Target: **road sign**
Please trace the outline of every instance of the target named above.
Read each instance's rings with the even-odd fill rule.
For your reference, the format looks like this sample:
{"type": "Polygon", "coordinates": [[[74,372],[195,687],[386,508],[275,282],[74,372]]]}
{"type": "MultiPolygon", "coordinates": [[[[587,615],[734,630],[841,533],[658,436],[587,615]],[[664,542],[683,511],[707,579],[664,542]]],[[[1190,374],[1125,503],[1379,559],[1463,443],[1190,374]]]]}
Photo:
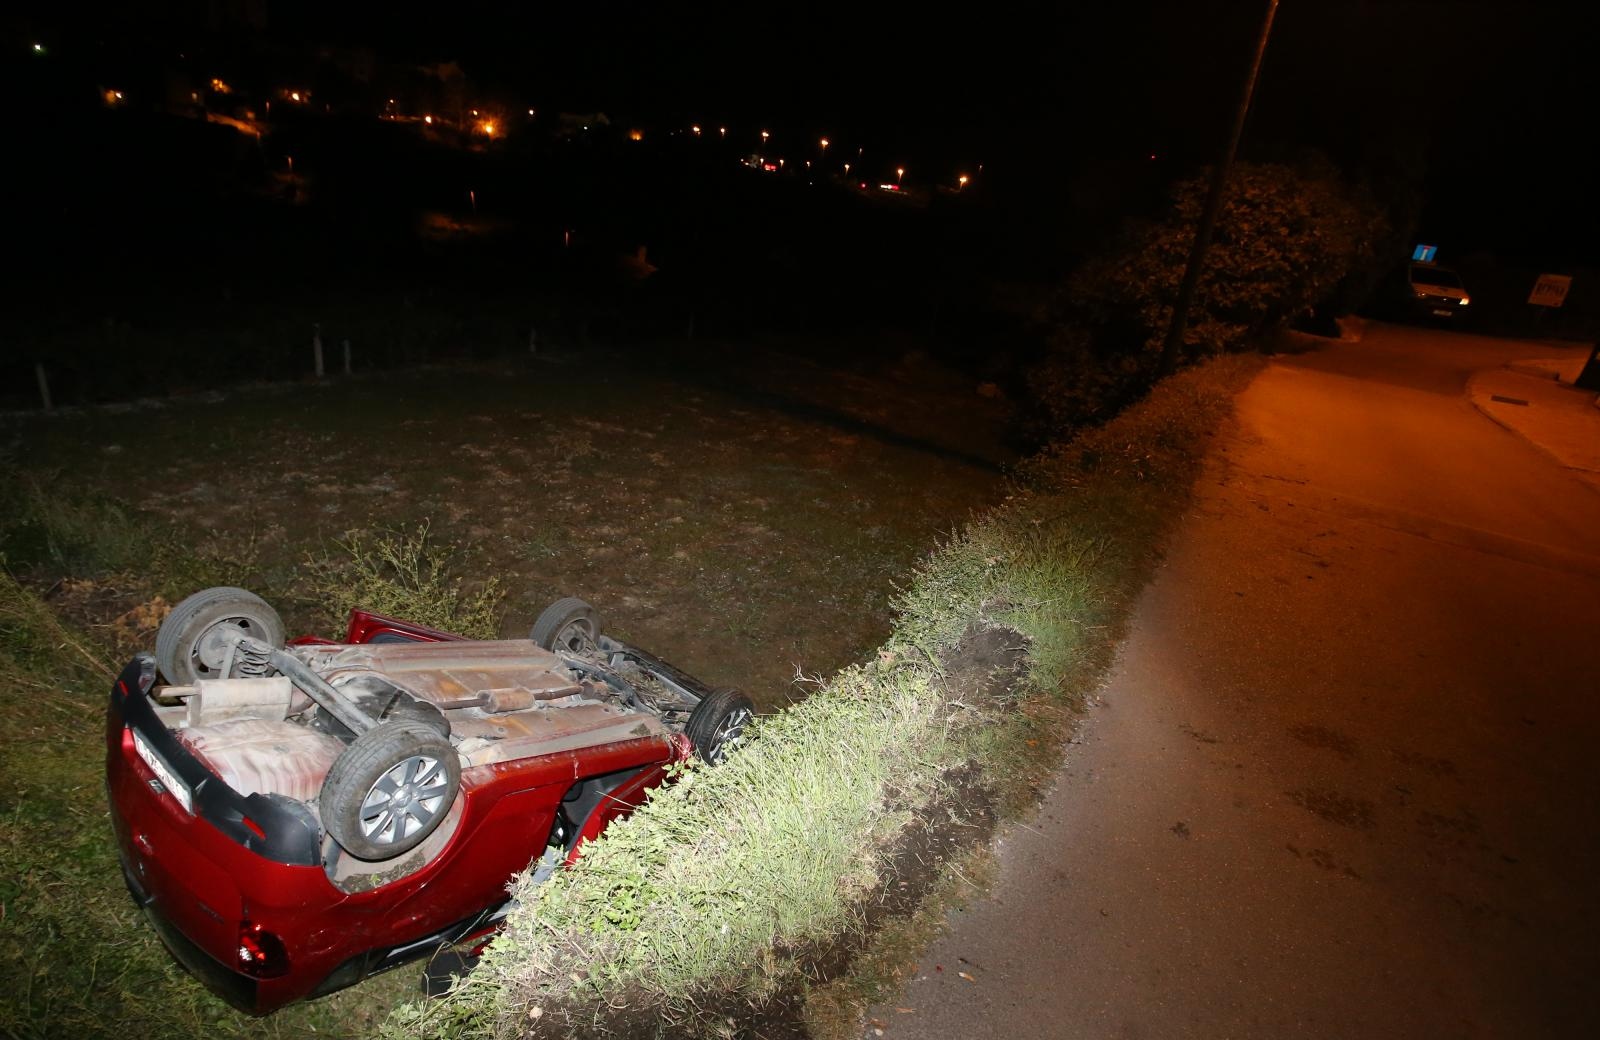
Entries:
{"type": "Polygon", "coordinates": [[[1528,304],[1554,308],[1562,307],[1571,283],[1571,276],[1548,274],[1541,274],[1535,284],[1528,299],[1528,304]]]}
{"type": "Polygon", "coordinates": [[[1414,249],[1412,260],[1418,262],[1425,262],[1432,263],[1437,251],[1437,246],[1428,244],[1418,244],[1414,249]]]}

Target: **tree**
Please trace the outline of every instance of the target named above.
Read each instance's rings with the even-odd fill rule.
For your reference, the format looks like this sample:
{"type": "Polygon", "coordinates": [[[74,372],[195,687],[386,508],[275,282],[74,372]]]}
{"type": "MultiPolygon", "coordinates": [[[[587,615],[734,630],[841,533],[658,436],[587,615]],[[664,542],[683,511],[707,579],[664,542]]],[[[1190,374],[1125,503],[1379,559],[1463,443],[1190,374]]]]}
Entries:
{"type": "MultiPolygon", "coordinates": [[[[1327,161],[1314,158],[1297,165],[1239,163],[1234,167],[1183,340],[1187,357],[1251,348],[1266,333],[1319,305],[1333,304],[1347,310],[1367,285],[1388,228],[1382,212],[1361,189],[1347,184],[1327,161]]],[[[1048,425],[1059,428],[1092,420],[1117,409],[1150,385],[1207,190],[1205,171],[1173,186],[1170,209],[1160,220],[1128,226],[1116,248],[1076,270],[1053,302],[1051,348],[1030,377],[1031,392],[1048,425]]]]}

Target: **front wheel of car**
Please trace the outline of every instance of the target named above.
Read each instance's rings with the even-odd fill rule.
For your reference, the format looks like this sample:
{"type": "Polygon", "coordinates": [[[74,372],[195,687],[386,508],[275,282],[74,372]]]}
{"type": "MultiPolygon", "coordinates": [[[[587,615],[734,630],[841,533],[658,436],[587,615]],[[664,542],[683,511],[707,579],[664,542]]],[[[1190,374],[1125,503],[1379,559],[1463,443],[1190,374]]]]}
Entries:
{"type": "Polygon", "coordinates": [[[442,823],[459,790],[460,762],[450,743],[424,724],[410,720],[383,723],[361,734],[335,761],[324,781],[319,802],[323,825],[341,847],[357,858],[372,861],[391,859],[415,848],[442,823]]]}
{"type": "Polygon", "coordinates": [[[685,727],[685,732],[699,756],[708,764],[720,765],[740,742],[744,731],[754,716],[754,705],[748,696],[735,689],[719,689],[704,697],[694,709],[685,727]]]}
{"type": "Polygon", "coordinates": [[[601,631],[601,622],[597,611],[589,603],[574,597],[567,597],[554,602],[542,612],[530,630],[529,639],[545,649],[580,654],[593,650],[597,645],[601,631]]]}

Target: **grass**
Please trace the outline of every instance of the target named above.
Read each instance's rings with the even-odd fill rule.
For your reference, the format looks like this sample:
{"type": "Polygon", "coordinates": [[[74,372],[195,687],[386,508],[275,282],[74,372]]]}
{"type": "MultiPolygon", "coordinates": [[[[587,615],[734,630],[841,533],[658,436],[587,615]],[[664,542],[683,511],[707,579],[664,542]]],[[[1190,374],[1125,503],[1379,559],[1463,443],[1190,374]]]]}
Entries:
{"type": "MultiPolygon", "coordinates": [[[[210,543],[225,557],[252,546],[258,575],[225,580],[260,592],[289,587],[330,542],[350,531],[413,531],[431,519],[434,536],[472,547],[452,569],[499,578],[506,591],[504,635],[523,634],[548,602],[577,595],[598,606],[609,628],[717,685],[738,685],[766,708],[788,703],[796,664],[830,673],[880,643],[890,628],[889,587],[938,534],[999,494],[1006,403],[976,396],[960,374],[929,365],[908,376],[887,357],[859,361],[866,373],[847,373],[768,344],[742,342],[634,351],[549,352],[533,359],[255,388],[127,408],[65,410],[53,417],[0,415],[0,500],[11,490],[7,466],[44,491],[46,509],[65,502],[89,521],[89,536],[67,539],[91,556],[140,561],[141,541],[110,554],[117,531],[96,528],[99,517],[126,516],[161,542],[191,552],[210,543]],[[931,415],[962,413],[960,427],[932,422],[931,415]]],[[[31,581],[97,573],[67,553],[49,556],[36,529],[22,548],[0,547],[31,581]]],[[[327,610],[270,598],[296,631],[325,630],[327,610]]],[[[195,570],[183,553],[165,549],[143,572],[195,570]]],[[[215,581],[170,581],[169,602],[215,581]]],[[[0,540],[12,510],[0,501],[0,540]]]]}
{"type": "MultiPolygon", "coordinates": [[[[590,847],[576,868],[536,888],[523,879],[516,889],[521,905],[478,969],[443,1002],[400,1007],[385,1026],[385,1036],[567,1035],[602,1032],[627,1015],[651,1031],[713,1036],[740,1032],[738,1008],[755,1015],[778,995],[807,988],[805,951],[857,935],[865,908],[893,867],[887,859],[902,828],[956,771],[976,767],[1004,805],[1020,806],[1066,734],[1064,706],[1110,659],[1113,642],[1156,558],[1161,539],[1186,502],[1210,435],[1260,361],[1230,356],[1170,379],[1121,416],[1029,460],[1007,501],[961,530],[921,564],[899,599],[894,632],[870,662],[842,670],[797,707],[765,721],[746,748],[721,769],[692,771],[590,847]],[[973,627],[1004,627],[1020,633],[1029,647],[1028,681],[1022,697],[989,704],[966,703],[944,687],[945,662],[973,627]]],[[[892,950],[868,955],[893,961],[892,950]]]]}
{"type": "Polygon", "coordinates": [[[442,545],[431,534],[429,522],[412,527],[390,530],[349,532],[308,562],[301,598],[314,604],[323,617],[325,631],[338,631],[352,609],[362,608],[478,639],[494,639],[498,636],[505,593],[498,579],[491,576],[469,591],[452,571],[452,562],[462,554],[457,547],[442,545]]]}

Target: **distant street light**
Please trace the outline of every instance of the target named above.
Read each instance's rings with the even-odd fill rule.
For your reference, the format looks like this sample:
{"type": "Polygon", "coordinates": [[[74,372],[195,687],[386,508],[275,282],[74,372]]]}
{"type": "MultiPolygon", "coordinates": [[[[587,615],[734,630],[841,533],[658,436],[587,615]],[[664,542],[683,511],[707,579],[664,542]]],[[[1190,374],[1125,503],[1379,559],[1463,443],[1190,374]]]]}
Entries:
{"type": "Polygon", "coordinates": [[[897,184],[903,183],[905,168],[897,168],[897,184]]]}
{"type": "Polygon", "coordinates": [[[963,189],[969,180],[968,175],[963,174],[958,177],[958,190],[963,189]]]}
{"type": "Polygon", "coordinates": [[[719,127],[719,135],[725,137],[727,132],[726,127],[719,127]]]}
{"type": "Polygon", "coordinates": [[[827,148],[829,147],[830,142],[828,138],[824,137],[820,139],[820,145],[823,156],[825,158],[827,148]]]}
{"type": "Polygon", "coordinates": [[[767,143],[770,135],[768,130],[761,130],[760,134],[764,148],[767,143]]]}
{"type": "Polygon", "coordinates": [[[846,176],[848,176],[850,169],[850,163],[845,163],[843,168],[846,176]]]}
{"type": "Polygon", "coordinates": [[[700,125],[696,124],[691,127],[691,129],[693,134],[698,136],[702,133],[702,129],[700,125]]]}

